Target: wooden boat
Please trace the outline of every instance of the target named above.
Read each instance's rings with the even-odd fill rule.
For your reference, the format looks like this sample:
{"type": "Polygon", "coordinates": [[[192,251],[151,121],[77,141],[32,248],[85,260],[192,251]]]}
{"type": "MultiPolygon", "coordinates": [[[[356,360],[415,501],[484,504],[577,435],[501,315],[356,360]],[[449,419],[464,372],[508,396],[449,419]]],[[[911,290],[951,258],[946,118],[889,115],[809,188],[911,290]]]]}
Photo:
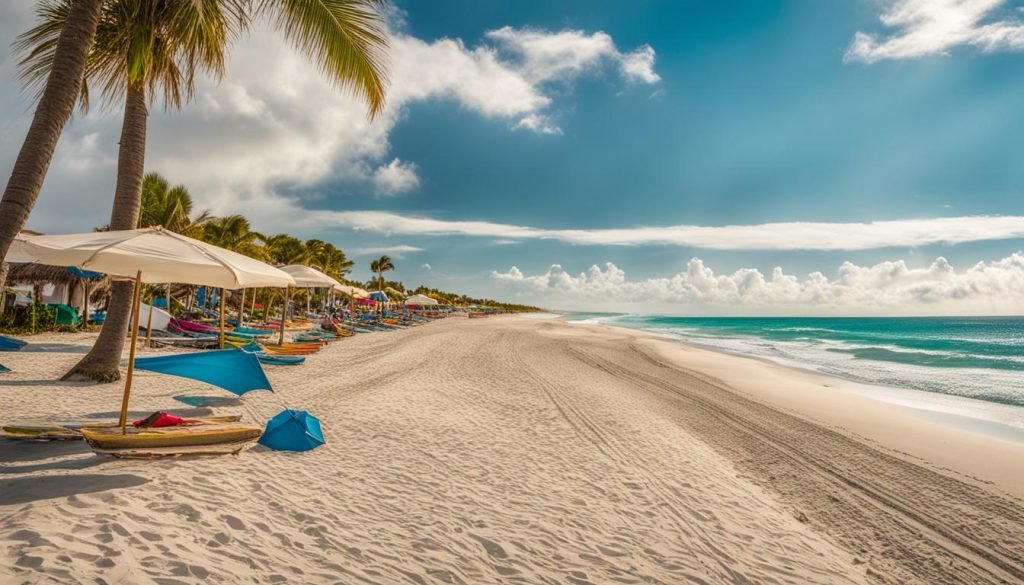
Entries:
{"type": "Polygon", "coordinates": [[[318,342],[316,343],[295,344],[287,343],[282,345],[272,344],[260,344],[264,351],[269,354],[294,355],[306,355],[318,352],[323,346],[318,342]]]}
{"type": "Polygon", "coordinates": [[[81,432],[85,440],[94,450],[106,452],[117,451],[150,452],[155,449],[163,449],[189,447],[205,447],[239,443],[244,444],[258,439],[262,432],[262,428],[258,426],[236,423],[187,425],[157,428],[139,428],[129,427],[124,435],[119,427],[105,428],[82,428],[81,432]]]}
{"type": "MultiPolygon", "coordinates": [[[[102,429],[119,428],[116,422],[86,422],[57,424],[43,421],[35,422],[14,423],[2,426],[2,436],[9,439],[24,441],[56,441],[79,440],[84,439],[81,430],[85,428],[94,429],[102,429]]],[[[199,417],[191,420],[197,420],[205,424],[218,424],[235,423],[241,420],[241,415],[227,415],[225,416],[199,417]]]]}
{"type": "Polygon", "coordinates": [[[302,355],[297,355],[279,354],[275,355],[262,352],[255,354],[262,365],[301,365],[307,359],[302,355]]]}

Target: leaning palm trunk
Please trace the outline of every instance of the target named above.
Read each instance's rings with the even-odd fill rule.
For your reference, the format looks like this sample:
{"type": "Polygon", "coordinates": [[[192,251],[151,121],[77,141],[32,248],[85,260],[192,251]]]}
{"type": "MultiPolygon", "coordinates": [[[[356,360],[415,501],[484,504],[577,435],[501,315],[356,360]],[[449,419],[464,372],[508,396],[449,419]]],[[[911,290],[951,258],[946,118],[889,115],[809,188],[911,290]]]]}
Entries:
{"type": "MultiPolygon", "coordinates": [[[[131,85],[127,92],[119,152],[116,188],[110,224],[110,230],[124,230],[136,228],[141,206],[141,190],[144,173],[145,147],[148,115],[144,88],[131,85]]],[[[119,367],[133,301],[133,283],[128,281],[115,281],[112,285],[111,296],[105,321],[93,348],[61,379],[66,380],[79,380],[86,379],[101,382],[113,382],[120,378],[119,367]]]]}
{"type": "MultiPolygon", "coordinates": [[[[87,57],[94,41],[103,0],[76,0],[71,7],[55,48],[52,69],[48,77],[24,142],[15,163],[0,204],[0,260],[5,257],[14,239],[23,228],[37,199],[62,130],[80,97],[87,57]]],[[[6,271],[0,271],[0,291],[6,283],[6,271]]]]}

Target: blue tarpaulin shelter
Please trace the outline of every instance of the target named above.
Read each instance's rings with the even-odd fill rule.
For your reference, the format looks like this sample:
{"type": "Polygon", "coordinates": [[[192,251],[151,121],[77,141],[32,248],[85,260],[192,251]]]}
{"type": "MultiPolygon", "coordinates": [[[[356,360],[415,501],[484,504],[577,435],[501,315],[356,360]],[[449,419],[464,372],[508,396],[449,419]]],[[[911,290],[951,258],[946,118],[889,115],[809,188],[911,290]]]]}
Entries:
{"type": "Polygon", "coordinates": [[[198,380],[227,390],[237,395],[241,395],[253,390],[273,390],[255,355],[235,349],[210,351],[154,357],[138,358],[135,362],[135,369],[150,371],[198,380]]]}
{"type": "Polygon", "coordinates": [[[17,339],[0,335],[0,351],[18,351],[28,344],[27,342],[17,339]]]}
{"type": "Polygon", "coordinates": [[[106,276],[104,273],[85,270],[72,266],[70,266],[65,268],[69,273],[78,278],[90,280],[101,280],[106,276]]]}
{"type": "Polygon", "coordinates": [[[306,451],[311,450],[325,443],[319,419],[304,411],[288,409],[278,414],[269,421],[259,441],[260,444],[274,450],[297,451],[306,451]]]}
{"type": "Polygon", "coordinates": [[[389,299],[386,294],[380,291],[375,291],[370,294],[370,299],[380,302],[389,302],[389,299]]]}

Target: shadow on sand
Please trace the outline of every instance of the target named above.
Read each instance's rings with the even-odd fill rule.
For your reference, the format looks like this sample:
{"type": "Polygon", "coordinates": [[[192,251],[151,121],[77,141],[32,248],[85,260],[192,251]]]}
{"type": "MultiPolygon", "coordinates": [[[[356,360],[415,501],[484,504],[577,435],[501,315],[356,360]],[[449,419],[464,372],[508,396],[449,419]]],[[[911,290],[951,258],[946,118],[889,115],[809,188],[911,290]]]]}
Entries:
{"type": "MultiPolygon", "coordinates": [[[[30,462],[58,457],[82,454],[92,452],[82,440],[68,441],[34,442],[0,439],[0,463],[5,464],[9,463],[30,462]]],[[[1,471],[6,468],[0,468],[1,471]]]]}
{"type": "Polygon", "coordinates": [[[87,353],[92,348],[87,345],[83,345],[60,343],[31,343],[19,350],[24,353],[33,353],[37,352],[54,353],[64,353],[83,354],[87,353]]]}
{"type": "Polygon", "coordinates": [[[0,386],[39,386],[64,387],[86,387],[99,385],[97,383],[88,381],[64,381],[52,380],[4,380],[0,381],[0,386]]]}
{"type": "Polygon", "coordinates": [[[0,505],[12,505],[28,503],[35,501],[139,486],[151,481],[138,475],[125,474],[113,475],[87,474],[72,474],[74,475],[50,476],[45,478],[31,477],[8,479],[0,479],[0,505]]]}
{"type": "Polygon", "coordinates": [[[193,407],[220,407],[239,406],[241,403],[241,399],[234,397],[189,396],[187,395],[180,395],[173,398],[178,401],[193,407]]]}

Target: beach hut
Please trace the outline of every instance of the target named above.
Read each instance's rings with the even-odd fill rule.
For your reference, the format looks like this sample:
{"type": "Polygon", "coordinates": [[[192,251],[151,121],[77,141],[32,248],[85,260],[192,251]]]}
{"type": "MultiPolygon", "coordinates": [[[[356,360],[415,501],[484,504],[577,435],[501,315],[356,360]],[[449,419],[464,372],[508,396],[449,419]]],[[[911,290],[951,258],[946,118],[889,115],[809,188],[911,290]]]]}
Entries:
{"type": "Polygon", "coordinates": [[[9,284],[33,286],[33,300],[42,303],[74,307],[74,311],[87,316],[89,305],[95,301],[103,301],[110,295],[110,278],[104,274],[80,269],[73,267],[55,266],[33,262],[11,264],[8,276],[9,284]]]}

